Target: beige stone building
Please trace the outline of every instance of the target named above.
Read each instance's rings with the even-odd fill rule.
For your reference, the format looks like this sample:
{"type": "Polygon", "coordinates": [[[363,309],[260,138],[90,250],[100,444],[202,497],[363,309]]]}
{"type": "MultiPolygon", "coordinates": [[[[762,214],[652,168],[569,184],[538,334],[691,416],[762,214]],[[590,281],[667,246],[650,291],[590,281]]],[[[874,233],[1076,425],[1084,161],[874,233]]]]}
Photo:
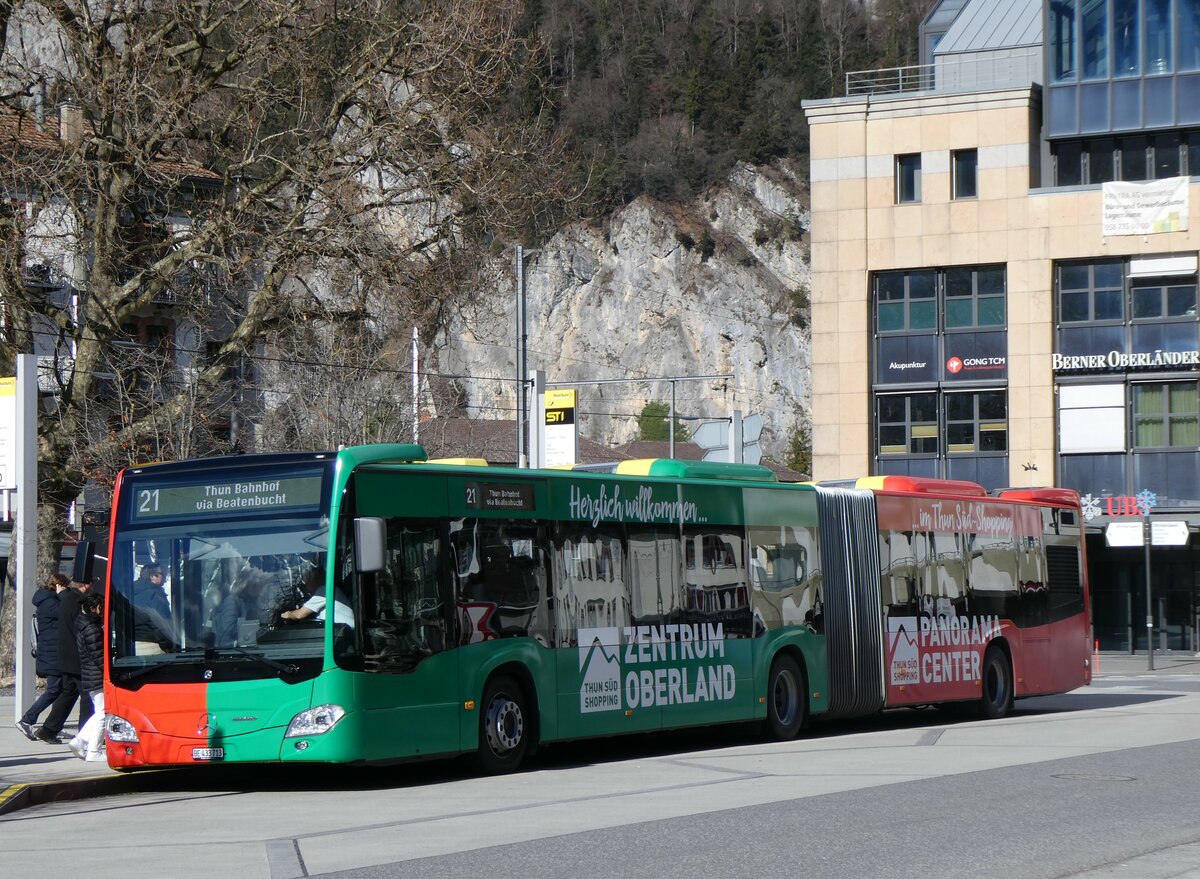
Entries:
{"type": "Polygon", "coordinates": [[[922,66],[848,76],[846,97],[804,104],[810,127],[812,210],[813,470],[817,480],[903,473],[972,480],[986,487],[1056,485],[1076,489],[1085,500],[1098,639],[1111,648],[1145,641],[1141,554],[1105,544],[1109,524],[1133,521],[1150,505],[1152,517],[1190,523],[1189,546],[1154,551],[1156,638],[1174,649],[1196,650],[1200,611],[1194,532],[1200,528],[1200,321],[1197,315],[1197,262],[1200,232],[1200,0],[1012,0],[942,0],[921,27],[922,66]]]}

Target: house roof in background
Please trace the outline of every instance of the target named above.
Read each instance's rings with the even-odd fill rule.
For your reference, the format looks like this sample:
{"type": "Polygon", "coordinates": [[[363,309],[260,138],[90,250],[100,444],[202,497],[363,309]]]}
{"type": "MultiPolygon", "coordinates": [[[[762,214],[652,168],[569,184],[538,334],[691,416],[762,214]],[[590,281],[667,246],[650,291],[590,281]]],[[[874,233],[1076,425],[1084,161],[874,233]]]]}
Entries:
{"type": "Polygon", "coordinates": [[[49,125],[43,122],[40,128],[35,118],[27,114],[7,109],[0,108],[0,144],[5,150],[20,149],[33,149],[50,152],[58,152],[62,147],[56,135],[57,123],[53,123],[54,133],[49,130],[49,125]]]}
{"type": "MultiPolygon", "coordinates": [[[[11,151],[33,151],[58,154],[62,152],[62,141],[59,136],[60,122],[56,116],[51,116],[39,123],[35,117],[22,111],[0,106],[0,150],[11,151]]],[[[222,175],[198,164],[177,159],[157,159],[151,163],[150,170],[155,173],[177,178],[181,177],[212,182],[224,180],[222,175]]]]}

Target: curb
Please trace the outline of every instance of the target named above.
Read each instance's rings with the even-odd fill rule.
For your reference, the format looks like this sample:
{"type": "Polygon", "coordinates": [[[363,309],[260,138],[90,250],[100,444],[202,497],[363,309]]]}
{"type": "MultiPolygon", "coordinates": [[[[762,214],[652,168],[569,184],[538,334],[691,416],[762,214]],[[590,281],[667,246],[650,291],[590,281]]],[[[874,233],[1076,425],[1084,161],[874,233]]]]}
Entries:
{"type": "Polygon", "coordinates": [[[153,789],[154,784],[146,785],[148,781],[167,781],[166,777],[173,774],[168,770],[157,771],[84,777],[12,784],[0,791],[0,816],[6,816],[26,808],[47,803],[71,801],[134,792],[146,789],[153,789]]]}

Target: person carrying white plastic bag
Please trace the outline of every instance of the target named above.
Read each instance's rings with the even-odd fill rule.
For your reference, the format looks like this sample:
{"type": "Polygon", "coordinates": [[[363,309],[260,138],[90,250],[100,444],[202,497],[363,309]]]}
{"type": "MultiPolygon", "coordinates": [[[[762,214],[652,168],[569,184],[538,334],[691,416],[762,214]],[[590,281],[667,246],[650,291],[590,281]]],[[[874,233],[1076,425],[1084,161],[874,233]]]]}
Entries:
{"type": "Polygon", "coordinates": [[[80,758],[89,761],[106,761],[104,728],[103,659],[103,595],[90,591],[81,598],[80,613],[76,622],[76,638],[80,660],[82,690],[91,696],[94,712],[67,745],[71,751],[80,758]]]}

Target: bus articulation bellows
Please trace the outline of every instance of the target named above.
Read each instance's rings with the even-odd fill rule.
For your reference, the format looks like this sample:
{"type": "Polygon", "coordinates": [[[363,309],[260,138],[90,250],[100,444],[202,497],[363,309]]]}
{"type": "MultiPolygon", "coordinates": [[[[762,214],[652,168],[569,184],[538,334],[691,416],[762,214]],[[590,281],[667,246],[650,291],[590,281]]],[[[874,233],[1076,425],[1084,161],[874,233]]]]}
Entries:
{"type": "Polygon", "coordinates": [[[311,453],[211,459],[127,469],[117,480],[110,531],[106,636],[106,708],[109,763],[118,769],[211,762],[383,762],[473,752],[486,772],[512,771],[541,743],[725,722],[760,721],[770,739],[794,738],[812,716],[850,717],[904,705],[944,704],[977,708],[984,718],[1004,716],[1015,698],[1071,690],[1090,682],[1089,610],[1078,499],[1072,492],[1044,488],[988,494],[972,483],[885,476],[837,486],[779,483],[766,467],[659,459],[580,470],[530,470],[427,460],[421,446],[393,444],[311,453]],[[157,565],[166,571],[164,587],[141,575],[157,565]]]}

